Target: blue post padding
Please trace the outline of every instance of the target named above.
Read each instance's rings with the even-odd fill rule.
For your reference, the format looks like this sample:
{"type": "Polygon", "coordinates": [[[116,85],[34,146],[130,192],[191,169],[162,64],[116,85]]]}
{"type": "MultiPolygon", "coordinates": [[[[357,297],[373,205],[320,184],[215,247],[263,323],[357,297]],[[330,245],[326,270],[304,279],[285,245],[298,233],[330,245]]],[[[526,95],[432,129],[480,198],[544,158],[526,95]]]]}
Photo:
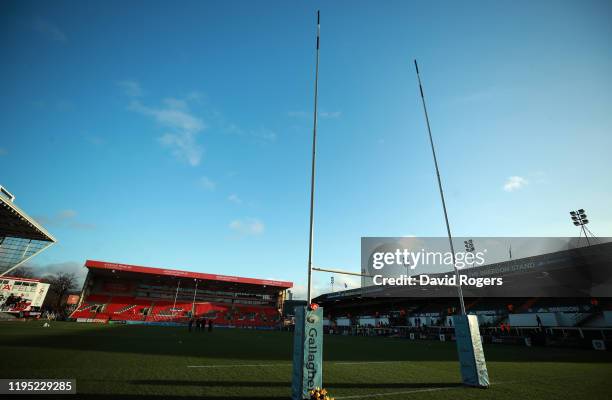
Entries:
{"type": "Polygon", "coordinates": [[[322,387],[322,383],[323,365],[322,361],[323,347],[323,309],[309,310],[308,307],[295,307],[295,324],[293,354],[292,397],[293,400],[302,400],[310,397],[308,392],[317,387],[322,387]]]}
{"type": "Polygon", "coordinates": [[[477,317],[476,315],[463,315],[459,316],[453,316],[453,323],[455,327],[455,333],[459,358],[462,380],[465,385],[475,387],[485,388],[489,386],[489,381],[485,358],[480,335],[477,317]]]}

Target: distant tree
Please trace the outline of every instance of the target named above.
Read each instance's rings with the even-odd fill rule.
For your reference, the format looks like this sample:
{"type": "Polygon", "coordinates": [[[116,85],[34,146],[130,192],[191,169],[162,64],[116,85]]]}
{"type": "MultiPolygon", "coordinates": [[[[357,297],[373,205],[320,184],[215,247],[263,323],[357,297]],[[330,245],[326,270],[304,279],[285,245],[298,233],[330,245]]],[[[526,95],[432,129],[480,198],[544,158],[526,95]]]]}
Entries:
{"type": "Polygon", "coordinates": [[[56,275],[51,275],[44,278],[50,285],[49,290],[53,297],[51,302],[56,310],[60,310],[62,303],[63,298],[68,294],[68,292],[76,288],[77,284],[77,279],[75,273],[65,273],[61,272],[56,275]]]}

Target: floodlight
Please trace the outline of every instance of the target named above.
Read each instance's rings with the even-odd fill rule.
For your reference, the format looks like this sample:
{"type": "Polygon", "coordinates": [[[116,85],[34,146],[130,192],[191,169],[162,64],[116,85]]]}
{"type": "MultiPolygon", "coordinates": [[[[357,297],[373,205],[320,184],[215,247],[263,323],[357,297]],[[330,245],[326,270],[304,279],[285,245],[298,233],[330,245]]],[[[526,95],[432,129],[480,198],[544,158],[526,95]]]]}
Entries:
{"type": "Polygon", "coordinates": [[[589,234],[594,238],[596,237],[593,234],[586,226],[590,222],[584,209],[579,209],[575,211],[570,211],[571,219],[574,225],[579,227],[581,236],[583,232],[588,245],[590,245],[589,234]]]}
{"type": "Polygon", "coordinates": [[[576,211],[570,211],[571,219],[575,226],[581,226],[585,225],[589,223],[586,213],[584,209],[580,209],[576,211]]]}
{"type": "Polygon", "coordinates": [[[464,241],[464,244],[466,252],[474,252],[475,250],[475,248],[473,244],[473,240],[471,239],[464,241]]]}

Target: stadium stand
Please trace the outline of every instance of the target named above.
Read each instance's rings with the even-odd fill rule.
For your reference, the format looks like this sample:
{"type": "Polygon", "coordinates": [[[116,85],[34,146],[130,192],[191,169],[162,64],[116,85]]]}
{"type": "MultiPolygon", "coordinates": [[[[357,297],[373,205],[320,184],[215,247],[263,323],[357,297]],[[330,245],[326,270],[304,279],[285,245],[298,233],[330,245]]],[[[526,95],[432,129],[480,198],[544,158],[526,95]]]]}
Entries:
{"type": "Polygon", "coordinates": [[[168,323],[186,323],[192,318],[204,318],[219,326],[254,328],[273,328],[279,325],[286,289],[292,287],[292,282],[285,282],[196,273],[191,272],[108,263],[88,260],[85,265],[89,270],[80,298],[81,302],[70,317],[81,322],[168,323]]]}
{"type": "MultiPolygon", "coordinates": [[[[612,347],[612,297],[609,290],[612,273],[610,266],[612,242],[582,247],[578,267],[567,267],[576,259],[573,249],[529,258],[527,263],[521,259],[475,268],[467,272],[479,276],[498,276],[510,274],[516,282],[538,289],[533,282],[542,282],[553,275],[557,281],[546,283],[559,286],[564,282],[581,279],[585,276],[598,276],[594,288],[585,287],[579,296],[545,296],[539,293],[529,296],[509,296],[501,297],[465,296],[466,313],[477,315],[483,340],[489,343],[504,343],[585,347],[593,347],[592,340],[607,342],[607,348],[612,347]],[[596,289],[600,295],[593,295],[596,289]],[[523,263],[529,267],[522,268],[523,263]]],[[[324,331],[332,334],[353,335],[376,335],[395,336],[418,339],[440,340],[442,336],[449,340],[453,338],[452,316],[460,312],[457,297],[442,296],[435,289],[424,295],[422,290],[407,291],[403,296],[396,296],[393,288],[382,295],[380,289],[370,286],[360,288],[323,294],[312,300],[325,309],[324,331]]]]}
{"type": "Polygon", "coordinates": [[[11,276],[11,272],[16,270],[37,255],[54,244],[56,240],[50,233],[35,220],[29,216],[15,204],[15,196],[2,186],[0,186],[0,312],[2,312],[1,320],[11,319],[10,317],[28,318],[40,316],[42,306],[49,288],[49,284],[39,279],[33,279],[11,276]]]}
{"type": "Polygon", "coordinates": [[[2,186],[0,186],[0,276],[6,275],[54,244],[56,240],[49,232],[36,221],[28,215],[15,204],[15,196],[2,186]]]}

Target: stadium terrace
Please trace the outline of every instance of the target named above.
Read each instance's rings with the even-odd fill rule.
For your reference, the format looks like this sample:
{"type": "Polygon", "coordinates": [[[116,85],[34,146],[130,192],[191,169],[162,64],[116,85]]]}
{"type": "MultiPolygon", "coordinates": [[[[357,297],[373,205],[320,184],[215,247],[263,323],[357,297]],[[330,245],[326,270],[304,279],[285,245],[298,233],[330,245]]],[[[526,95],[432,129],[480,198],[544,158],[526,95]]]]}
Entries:
{"type": "Polygon", "coordinates": [[[159,325],[171,325],[185,323],[192,318],[204,318],[219,326],[271,329],[278,325],[287,290],[294,285],[290,282],[221,275],[87,260],[85,266],[88,270],[78,305],[70,317],[79,322],[99,322],[159,325]]]}

